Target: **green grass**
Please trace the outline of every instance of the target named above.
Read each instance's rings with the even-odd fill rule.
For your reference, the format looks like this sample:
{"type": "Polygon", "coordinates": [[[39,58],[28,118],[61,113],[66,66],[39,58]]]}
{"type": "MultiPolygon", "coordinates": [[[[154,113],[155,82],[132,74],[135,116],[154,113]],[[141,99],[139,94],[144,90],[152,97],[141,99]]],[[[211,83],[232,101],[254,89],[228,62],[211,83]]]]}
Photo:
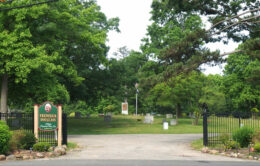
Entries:
{"type": "Polygon", "coordinates": [[[176,126],[169,126],[169,130],[163,130],[162,117],[154,117],[154,124],[143,124],[143,117],[139,116],[132,116],[114,115],[111,122],[104,122],[104,117],[93,116],[90,118],[84,118],[80,119],[68,118],[68,134],[173,134],[196,133],[202,133],[202,120],[199,121],[199,125],[197,126],[192,125],[191,119],[187,118],[179,119],[179,124],[176,126]],[[141,119],[141,121],[137,121],[137,119],[141,119]]]}
{"type": "Polygon", "coordinates": [[[74,149],[78,147],[77,143],[72,142],[68,142],[67,145],[68,150],[74,149]]]}
{"type": "Polygon", "coordinates": [[[193,149],[197,150],[201,150],[203,147],[203,139],[200,139],[192,141],[191,146],[193,149]]]}

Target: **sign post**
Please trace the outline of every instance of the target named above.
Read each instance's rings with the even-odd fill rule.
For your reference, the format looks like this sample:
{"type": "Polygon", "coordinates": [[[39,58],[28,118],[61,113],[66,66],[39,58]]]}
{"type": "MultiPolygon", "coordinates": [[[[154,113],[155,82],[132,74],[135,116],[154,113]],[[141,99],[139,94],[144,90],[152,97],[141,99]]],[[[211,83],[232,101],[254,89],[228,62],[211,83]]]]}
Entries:
{"type": "Polygon", "coordinates": [[[38,121],[39,120],[38,117],[38,112],[39,114],[38,110],[38,106],[36,103],[34,106],[34,134],[37,140],[39,138],[38,131],[38,127],[39,129],[38,124],[39,124],[38,121]]]}
{"type": "Polygon", "coordinates": [[[124,103],[122,103],[122,114],[128,115],[128,103],[126,102],[124,103]]]}
{"type": "Polygon", "coordinates": [[[62,142],[62,109],[61,105],[57,106],[53,105],[52,103],[47,101],[48,102],[45,102],[39,106],[37,105],[34,106],[34,133],[36,138],[38,139],[39,137],[38,130],[40,130],[44,132],[50,132],[59,130],[58,131],[58,146],[61,146],[62,142]]]}

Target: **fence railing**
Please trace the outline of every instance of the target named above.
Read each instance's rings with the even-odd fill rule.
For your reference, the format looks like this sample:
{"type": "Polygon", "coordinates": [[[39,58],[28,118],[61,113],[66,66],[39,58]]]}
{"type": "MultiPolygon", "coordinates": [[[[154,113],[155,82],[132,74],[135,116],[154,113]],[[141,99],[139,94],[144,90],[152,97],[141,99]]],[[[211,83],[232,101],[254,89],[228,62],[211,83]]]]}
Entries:
{"type": "Polygon", "coordinates": [[[203,114],[203,142],[204,146],[209,146],[217,144],[221,144],[221,140],[220,139],[221,135],[226,134],[224,135],[229,135],[231,141],[233,132],[240,128],[240,127],[247,126],[254,129],[260,129],[260,121],[259,116],[258,114],[250,113],[243,113],[239,112],[229,113],[207,113],[207,112],[203,114]]]}
{"type": "Polygon", "coordinates": [[[6,121],[7,125],[8,125],[10,130],[20,130],[22,129],[28,132],[34,132],[34,117],[32,113],[0,113],[0,120],[2,120],[6,121]]]}
{"type": "MultiPolygon", "coordinates": [[[[13,131],[24,130],[28,132],[34,133],[34,114],[32,113],[0,113],[0,120],[2,120],[6,121],[6,122],[9,127],[9,129],[13,131]]],[[[38,142],[46,142],[51,144],[52,145],[57,145],[57,131],[48,132],[44,132],[39,130],[39,135],[38,142]]],[[[67,144],[67,118],[66,114],[63,114],[62,119],[63,117],[62,130],[62,142],[63,144],[67,144]]]]}

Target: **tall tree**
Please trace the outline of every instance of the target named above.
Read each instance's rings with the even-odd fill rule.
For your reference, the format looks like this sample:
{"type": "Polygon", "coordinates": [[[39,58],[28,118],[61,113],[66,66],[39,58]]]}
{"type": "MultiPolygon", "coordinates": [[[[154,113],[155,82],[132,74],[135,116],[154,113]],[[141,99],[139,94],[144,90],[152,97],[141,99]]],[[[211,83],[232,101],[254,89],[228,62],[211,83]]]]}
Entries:
{"type": "MultiPolygon", "coordinates": [[[[29,88],[30,86],[43,85],[32,83],[38,80],[27,77],[33,73],[41,76],[45,76],[45,81],[53,84],[46,87],[46,91],[50,91],[54,85],[63,92],[66,97],[69,91],[72,99],[76,99],[81,98],[81,94],[77,95],[75,87],[81,84],[84,79],[91,79],[90,74],[100,69],[100,65],[106,61],[106,53],[108,48],[105,44],[107,36],[106,35],[109,30],[117,29],[118,19],[107,20],[105,16],[93,0],[86,1],[74,0],[68,0],[26,8],[7,10],[0,13],[1,31],[0,35],[1,41],[0,51],[1,67],[0,74],[2,78],[1,103],[1,108],[2,112],[6,112],[7,108],[7,93],[8,83],[13,81],[23,88],[29,88]],[[47,74],[42,74],[38,72],[44,72],[47,74]],[[54,81],[47,81],[48,78],[54,81]]],[[[27,5],[34,2],[31,0],[15,0],[10,3],[0,4],[3,8],[11,8],[20,5],[27,5]]],[[[39,101],[39,98],[35,98],[34,94],[28,90],[23,91],[28,93],[24,96],[33,96],[34,102],[39,101]]],[[[43,100],[48,98],[48,95],[42,98],[43,100]]],[[[87,88],[93,91],[95,88],[87,88]]],[[[14,90],[17,86],[13,84],[14,90]]],[[[86,86],[93,86],[94,84],[86,86]]]]}

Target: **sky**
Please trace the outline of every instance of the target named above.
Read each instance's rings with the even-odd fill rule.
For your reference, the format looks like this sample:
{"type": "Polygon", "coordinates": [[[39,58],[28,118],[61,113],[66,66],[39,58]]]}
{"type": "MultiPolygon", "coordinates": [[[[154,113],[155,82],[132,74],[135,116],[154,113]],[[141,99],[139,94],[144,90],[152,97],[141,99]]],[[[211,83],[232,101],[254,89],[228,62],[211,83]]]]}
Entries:
{"type": "MultiPolygon", "coordinates": [[[[113,57],[113,52],[117,52],[118,48],[125,46],[130,50],[140,51],[141,39],[145,37],[147,27],[151,24],[150,17],[151,17],[150,10],[151,12],[151,7],[152,0],[97,0],[97,5],[101,6],[101,10],[108,18],[119,17],[120,21],[119,25],[120,33],[113,31],[108,34],[108,41],[107,43],[110,48],[108,55],[108,57],[113,57]]],[[[220,49],[221,53],[233,51],[238,45],[238,44],[231,41],[227,46],[221,43],[208,44],[208,46],[212,51],[220,49]]],[[[222,74],[222,69],[223,71],[224,64],[223,65],[211,67],[206,65],[201,66],[205,69],[203,72],[208,75],[209,74],[222,74]]]]}

